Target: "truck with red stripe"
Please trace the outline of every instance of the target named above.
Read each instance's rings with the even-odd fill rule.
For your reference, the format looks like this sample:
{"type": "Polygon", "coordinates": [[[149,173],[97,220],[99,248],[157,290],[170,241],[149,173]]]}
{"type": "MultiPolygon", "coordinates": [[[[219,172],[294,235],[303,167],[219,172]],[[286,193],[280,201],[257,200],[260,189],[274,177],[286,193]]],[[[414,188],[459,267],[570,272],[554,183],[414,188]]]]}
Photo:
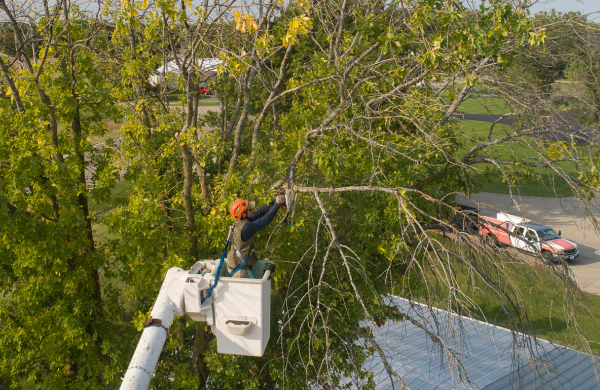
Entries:
{"type": "Polygon", "coordinates": [[[515,248],[541,255],[548,260],[562,260],[567,261],[572,260],[579,256],[577,244],[561,237],[560,230],[557,234],[554,229],[517,216],[503,213],[498,213],[496,219],[489,217],[479,216],[479,222],[480,226],[479,233],[486,241],[490,245],[494,247],[498,247],[502,245],[515,247],[515,248]]]}

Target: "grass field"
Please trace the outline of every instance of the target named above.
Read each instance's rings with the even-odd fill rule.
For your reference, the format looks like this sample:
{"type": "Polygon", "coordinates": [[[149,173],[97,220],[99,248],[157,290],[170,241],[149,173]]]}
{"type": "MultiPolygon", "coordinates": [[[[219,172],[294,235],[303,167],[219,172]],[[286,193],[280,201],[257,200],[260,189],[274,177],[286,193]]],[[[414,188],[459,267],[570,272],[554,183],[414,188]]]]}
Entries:
{"type": "Polygon", "coordinates": [[[457,110],[467,113],[472,114],[502,115],[508,112],[508,107],[504,100],[497,98],[490,97],[485,95],[480,95],[474,98],[470,98],[462,102],[457,110]]]}
{"type": "Polygon", "coordinates": [[[105,118],[104,122],[107,129],[106,133],[102,136],[93,137],[90,142],[93,144],[117,137],[121,135],[121,128],[124,124],[124,120],[118,121],[120,122],[115,122],[109,118],[105,118]]]}
{"type": "MultiPolygon", "coordinates": [[[[596,321],[600,319],[600,296],[582,292],[574,298],[578,302],[572,314],[568,309],[571,297],[565,294],[566,289],[552,276],[548,269],[541,266],[533,268],[527,264],[503,264],[500,272],[505,272],[505,281],[509,279],[514,283],[513,288],[521,298],[528,317],[533,326],[533,332],[539,337],[562,345],[581,350],[585,349],[584,343],[577,335],[573,320],[575,319],[581,333],[587,341],[594,354],[600,354],[600,326],[596,321]],[[563,307],[564,302],[568,305],[563,307]]],[[[471,306],[470,317],[502,327],[510,328],[510,320],[499,305],[495,296],[490,293],[484,293],[486,288],[481,281],[474,282],[469,276],[465,268],[457,264],[452,264],[458,282],[473,301],[475,305],[471,306]]],[[[439,300],[431,302],[434,306],[438,305],[442,308],[448,296],[447,291],[439,291],[439,300]]],[[[424,296],[416,298],[425,303],[424,296]]]]}
{"type": "Polygon", "coordinates": [[[107,243],[109,240],[117,238],[116,236],[108,232],[108,228],[106,226],[96,223],[94,223],[92,229],[95,242],[101,245],[102,244],[107,243]]]}
{"type": "MultiPolygon", "coordinates": [[[[557,197],[567,197],[573,195],[572,191],[558,175],[540,170],[538,175],[525,175],[515,183],[517,188],[513,189],[513,193],[528,196],[557,197]]],[[[476,144],[487,140],[490,129],[492,123],[468,120],[462,121],[454,120],[458,127],[457,129],[462,136],[463,147],[459,150],[462,156],[476,144]]],[[[494,157],[503,159],[524,160],[537,157],[537,152],[531,148],[524,142],[494,146],[494,157]]],[[[476,181],[481,191],[486,192],[510,194],[509,189],[501,174],[495,174],[488,178],[482,173],[476,175],[476,181]]],[[[511,126],[496,124],[493,130],[493,137],[497,138],[507,135],[513,131],[511,126]]],[[[574,169],[564,163],[563,169],[568,173],[572,173],[574,169]]],[[[475,165],[475,169],[483,168],[483,164],[475,165]]],[[[546,154],[547,150],[539,149],[541,153],[546,154]]]]}
{"type": "MultiPolygon", "coordinates": [[[[105,226],[97,222],[93,224],[93,232],[94,238],[99,244],[106,243],[108,240],[116,238],[114,235],[110,234],[105,226]]],[[[121,181],[117,182],[115,186],[111,191],[111,196],[114,198],[120,198],[125,197],[132,186],[131,182],[122,179],[121,181]]],[[[99,215],[110,211],[113,205],[107,202],[95,203],[97,202],[90,201],[89,208],[94,214],[99,215]]]]}
{"type": "MultiPolygon", "coordinates": [[[[111,196],[114,198],[118,198],[125,197],[128,191],[132,186],[131,182],[124,180],[120,180],[122,181],[117,182],[115,186],[111,191],[111,196]]],[[[97,203],[90,200],[89,207],[90,211],[96,214],[104,212],[110,209],[112,206],[110,203],[106,202],[97,203]]]]}
{"type": "MultiPolygon", "coordinates": [[[[556,197],[556,198],[573,196],[573,191],[561,178],[554,174],[542,175],[536,178],[526,179],[516,184],[515,188],[513,188],[513,195],[548,197],[556,197]]],[[[510,194],[508,184],[504,182],[498,177],[494,180],[489,180],[483,174],[475,175],[475,180],[481,191],[486,192],[505,194],[510,194]]]]}

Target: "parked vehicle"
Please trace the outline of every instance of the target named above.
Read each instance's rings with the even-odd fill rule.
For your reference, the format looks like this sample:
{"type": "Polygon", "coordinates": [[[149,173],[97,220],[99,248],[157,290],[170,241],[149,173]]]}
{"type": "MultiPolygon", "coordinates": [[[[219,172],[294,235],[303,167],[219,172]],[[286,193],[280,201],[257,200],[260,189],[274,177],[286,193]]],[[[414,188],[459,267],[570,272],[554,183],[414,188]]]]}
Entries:
{"type": "Polygon", "coordinates": [[[494,247],[498,247],[502,245],[515,247],[515,248],[534,253],[540,254],[548,260],[563,260],[567,261],[572,260],[579,256],[577,244],[561,237],[560,230],[557,234],[554,229],[513,215],[502,213],[498,213],[496,219],[489,217],[479,217],[480,225],[479,234],[484,237],[487,243],[494,247]]]}
{"type": "Polygon", "coordinates": [[[451,223],[460,231],[465,232],[471,234],[477,234],[479,230],[479,211],[477,208],[459,204],[458,206],[461,208],[461,212],[457,214],[452,218],[451,223]]]}
{"type": "Polygon", "coordinates": [[[203,95],[211,95],[213,94],[211,90],[207,88],[205,87],[207,86],[200,86],[198,90],[199,93],[203,95]]]}

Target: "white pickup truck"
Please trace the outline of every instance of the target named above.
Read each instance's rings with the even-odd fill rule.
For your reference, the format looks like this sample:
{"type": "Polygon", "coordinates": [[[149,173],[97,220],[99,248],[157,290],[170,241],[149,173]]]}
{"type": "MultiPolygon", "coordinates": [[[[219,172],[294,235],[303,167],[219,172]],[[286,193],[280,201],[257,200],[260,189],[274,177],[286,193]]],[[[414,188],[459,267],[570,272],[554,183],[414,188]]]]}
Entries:
{"type": "Polygon", "coordinates": [[[517,216],[503,213],[498,213],[496,219],[489,217],[480,217],[479,222],[480,226],[479,230],[479,234],[484,237],[489,245],[497,247],[501,245],[512,246],[516,248],[541,255],[548,259],[558,259],[567,261],[572,260],[579,256],[577,244],[563,238],[552,228],[535,223],[517,216]]]}

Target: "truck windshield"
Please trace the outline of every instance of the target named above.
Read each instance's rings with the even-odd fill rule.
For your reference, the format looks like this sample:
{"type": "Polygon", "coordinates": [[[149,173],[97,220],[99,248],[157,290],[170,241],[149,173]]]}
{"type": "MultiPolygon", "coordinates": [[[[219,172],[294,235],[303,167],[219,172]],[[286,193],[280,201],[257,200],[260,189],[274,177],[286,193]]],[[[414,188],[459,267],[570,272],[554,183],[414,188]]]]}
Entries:
{"type": "Polygon", "coordinates": [[[547,229],[545,230],[541,230],[537,231],[537,232],[539,236],[540,240],[545,241],[561,238],[560,237],[553,229],[547,229]]]}

